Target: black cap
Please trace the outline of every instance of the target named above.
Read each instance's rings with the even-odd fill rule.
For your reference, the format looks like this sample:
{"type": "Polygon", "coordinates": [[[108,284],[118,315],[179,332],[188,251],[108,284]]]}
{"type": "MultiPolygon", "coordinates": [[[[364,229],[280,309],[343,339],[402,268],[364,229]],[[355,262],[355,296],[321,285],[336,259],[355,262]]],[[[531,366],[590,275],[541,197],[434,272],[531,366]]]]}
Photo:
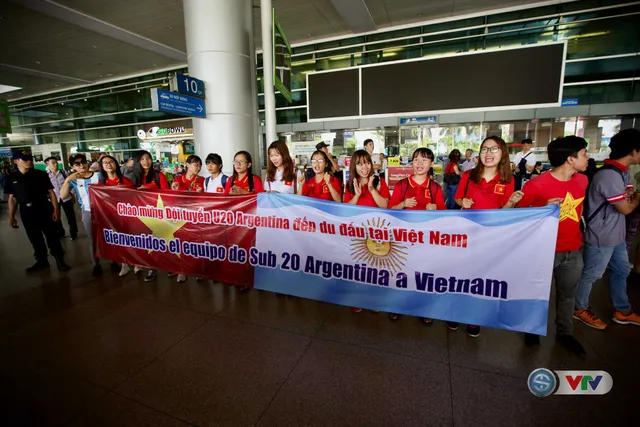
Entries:
{"type": "Polygon", "coordinates": [[[326,147],[329,147],[329,145],[324,142],[321,142],[316,145],[316,150],[321,150],[326,147]]]}
{"type": "Polygon", "coordinates": [[[33,159],[32,153],[28,151],[21,151],[19,152],[13,152],[12,154],[12,158],[15,159],[20,159],[26,161],[32,161],[33,159]]]}

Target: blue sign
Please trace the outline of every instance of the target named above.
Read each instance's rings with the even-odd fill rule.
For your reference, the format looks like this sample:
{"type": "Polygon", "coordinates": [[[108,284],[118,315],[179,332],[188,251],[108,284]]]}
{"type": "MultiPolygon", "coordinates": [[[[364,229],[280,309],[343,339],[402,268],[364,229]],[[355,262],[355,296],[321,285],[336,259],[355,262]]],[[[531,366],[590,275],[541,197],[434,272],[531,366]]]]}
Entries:
{"type": "Polygon", "coordinates": [[[572,98],[568,99],[563,99],[561,105],[562,106],[575,106],[579,105],[579,99],[577,98],[572,98]]]}
{"type": "Polygon", "coordinates": [[[206,117],[205,100],[164,90],[156,88],[151,88],[152,107],[153,111],[161,111],[189,116],[193,116],[202,118],[206,117]]]}
{"type": "Polygon", "coordinates": [[[205,98],[204,87],[204,82],[201,80],[181,74],[177,73],[174,77],[171,89],[182,94],[193,96],[200,98],[205,98]]]}
{"type": "Polygon", "coordinates": [[[437,123],[437,116],[426,116],[422,117],[416,117],[404,118],[400,118],[400,125],[404,125],[425,124],[433,124],[437,123]]]}

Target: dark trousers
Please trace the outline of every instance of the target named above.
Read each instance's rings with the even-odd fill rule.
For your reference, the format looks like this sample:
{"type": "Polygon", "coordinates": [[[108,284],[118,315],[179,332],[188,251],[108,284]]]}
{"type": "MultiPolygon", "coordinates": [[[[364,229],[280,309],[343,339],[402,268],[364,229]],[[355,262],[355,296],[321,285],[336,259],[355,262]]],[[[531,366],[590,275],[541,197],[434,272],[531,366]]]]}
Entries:
{"type": "Polygon", "coordinates": [[[52,220],[53,208],[49,203],[45,205],[33,206],[20,205],[20,214],[22,222],[28,237],[34,249],[34,255],[37,261],[42,262],[47,262],[47,244],[51,254],[55,257],[65,255],[57,231],[56,225],[52,220]]]}
{"type": "MultiPolygon", "coordinates": [[[[67,221],[69,228],[70,236],[73,238],[77,237],[78,229],[74,208],[73,198],[65,202],[59,199],[59,204],[64,211],[67,221]]],[[[65,231],[62,222],[62,215],[61,215],[56,224],[59,236],[60,237],[65,236],[65,231]]]]}
{"type": "Polygon", "coordinates": [[[558,335],[571,335],[573,332],[573,316],[575,308],[576,295],[578,290],[578,285],[582,274],[583,264],[582,250],[567,252],[558,252],[555,254],[553,274],[556,294],[556,318],[555,322],[558,335]]]}

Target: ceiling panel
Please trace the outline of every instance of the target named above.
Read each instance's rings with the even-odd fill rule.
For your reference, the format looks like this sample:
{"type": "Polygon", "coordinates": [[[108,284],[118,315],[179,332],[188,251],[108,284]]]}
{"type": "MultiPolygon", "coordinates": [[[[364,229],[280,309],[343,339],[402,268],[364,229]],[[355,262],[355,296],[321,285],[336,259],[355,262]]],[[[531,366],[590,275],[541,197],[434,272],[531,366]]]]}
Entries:
{"type": "MultiPolygon", "coordinates": [[[[173,65],[176,61],[93,32],[58,20],[40,13],[3,1],[1,15],[7,17],[0,27],[0,38],[12,41],[3,45],[3,55],[0,62],[13,66],[85,80],[92,81],[173,65]]],[[[25,93],[35,93],[40,91],[25,86],[25,93]]],[[[73,85],[67,82],[53,81],[61,87],[73,85]]]]}
{"type": "Polygon", "coordinates": [[[58,82],[54,80],[19,74],[0,69],[0,82],[3,84],[19,87],[23,89],[7,93],[0,94],[0,98],[7,99],[19,98],[29,93],[36,93],[59,89],[63,86],[67,86],[69,83],[58,82]]]}
{"type": "Polygon", "coordinates": [[[186,46],[184,26],[183,5],[182,0],[145,0],[125,1],[121,0],[101,1],[73,0],[56,0],[56,2],[85,14],[174,48],[186,52],[186,46]]]}

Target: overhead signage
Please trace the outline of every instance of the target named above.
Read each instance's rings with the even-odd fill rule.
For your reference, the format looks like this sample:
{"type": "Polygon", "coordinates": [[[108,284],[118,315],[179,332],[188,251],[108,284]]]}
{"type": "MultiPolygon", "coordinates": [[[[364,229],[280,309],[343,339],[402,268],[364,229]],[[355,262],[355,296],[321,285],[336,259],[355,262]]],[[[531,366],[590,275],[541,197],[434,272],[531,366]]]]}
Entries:
{"type": "Polygon", "coordinates": [[[561,105],[562,106],[575,106],[579,105],[579,99],[577,98],[571,98],[567,99],[563,99],[561,105]]]}
{"type": "Polygon", "coordinates": [[[146,132],[142,129],[138,130],[137,134],[138,138],[143,140],[149,138],[155,138],[181,134],[187,133],[184,126],[180,126],[167,128],[162,128],[155,126],[146,131],[146,132]]]}
{"type": "Polygon", "coordinates": [[[152,110],[178,114],[183,115],[204,118],[206,117],[205,103],[203,99],[176,93],[156,88],[151,89],[152,110]]]}
{"type": "Polygon", "coordinates": [[[424,116],[422,117],[418,117],[400,118],[400,125],[407,125],[428,124],[433,124],[437,123],[437,116],[424,116]]]}
{"type": "Polygon", "coordinates": [[[204,99],[205,95],[204,82],[201,80],[188,76],[178,73],[176,73],[170,82],[170,87],[171,91],[177,92],[183,94],[193,96],[204,99]]]}
{"type": "Polygon", "coordinates": [[[9,111],[8,101],[0,99],[0,134],[7,134],[12,132],[11,127],[9,111]]]}
{"type": "Polygon", "coordinates": [[[273,47],[274,79],[274,86],[277,91],[280,91],[288,102],[292,102],[291,83],[291,62],[292,48],[279,22],[275,13],[275,8],[272,11],[272,25],[273,47]]]}

